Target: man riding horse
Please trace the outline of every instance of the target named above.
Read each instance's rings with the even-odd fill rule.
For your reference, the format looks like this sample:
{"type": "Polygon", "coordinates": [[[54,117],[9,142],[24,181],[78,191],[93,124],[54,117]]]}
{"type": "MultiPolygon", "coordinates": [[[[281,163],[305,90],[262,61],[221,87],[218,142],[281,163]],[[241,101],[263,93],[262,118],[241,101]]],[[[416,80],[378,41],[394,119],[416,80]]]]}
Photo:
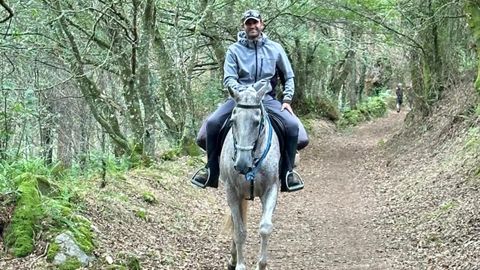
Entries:
{"type": "MultiPolygon", "coordinates": [[[[306,133],[298,118],[294,115],[291,104],[294,93],[294,74],[288,58],[282,46],[278,43],[271,40],[263,33],[264,25],[262,18],[259,12],[255,10],[247,10],[242,17],[242,24],[244,31],[238,32],[238,40],[228,48],[225,58],[223,86],[240,92],[247,87],[265,80],[270,81],[272,85],[272,90],[266,94],[263,100],[263,104],[272,117],[280,120],[284,129],[283,140],[284,138],[283,157],[284,161],[281,166],[280,176],[282,183],[282,191],[295,191],[303,189],[304,184],[299,174],[293,170],[300,132],[301,140],[299,149],[304,147],[309,143],[306,133]],[[284,87],[282,103],[275,99],[275,86],[278,76],[283,83],[284,87]]],[[[219,155],[221,146],[219,144],[220,131],[226,121],[230,116],[235,104],[234,100],[230,98],[215,111],[204,123],[206,131],[206,148],[208,161],[206,167],[199,170],[191,179],[192,184],[201,188],[210,187],[218,188],[219,166],[219,155]]],[[[202,144],[197,138],[197,143],[202,144]]]]}

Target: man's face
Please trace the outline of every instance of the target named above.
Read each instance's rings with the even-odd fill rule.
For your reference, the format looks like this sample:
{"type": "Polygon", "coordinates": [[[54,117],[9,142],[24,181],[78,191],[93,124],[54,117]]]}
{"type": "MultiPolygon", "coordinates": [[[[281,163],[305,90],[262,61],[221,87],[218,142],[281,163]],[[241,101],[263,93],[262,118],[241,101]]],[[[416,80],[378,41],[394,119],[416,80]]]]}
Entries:
{"type": "Polygon", "coordinates": [[[262,21],[258,21],[254,19],[248,19],[244,24],[244,29],[249,39],[254,39],[258,38],[263,30],[264,26],[262,21]]]}

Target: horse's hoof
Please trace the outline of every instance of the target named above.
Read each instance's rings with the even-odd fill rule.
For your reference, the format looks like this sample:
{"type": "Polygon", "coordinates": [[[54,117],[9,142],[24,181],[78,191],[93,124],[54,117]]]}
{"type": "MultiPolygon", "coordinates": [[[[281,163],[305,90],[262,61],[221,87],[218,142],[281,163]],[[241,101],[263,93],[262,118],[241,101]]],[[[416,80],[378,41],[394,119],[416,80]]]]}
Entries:
{"type": "Polygon", "coordinates": [[[236,267],[229,264],[228,265],[227,270],[235,270],[236,267]]]}

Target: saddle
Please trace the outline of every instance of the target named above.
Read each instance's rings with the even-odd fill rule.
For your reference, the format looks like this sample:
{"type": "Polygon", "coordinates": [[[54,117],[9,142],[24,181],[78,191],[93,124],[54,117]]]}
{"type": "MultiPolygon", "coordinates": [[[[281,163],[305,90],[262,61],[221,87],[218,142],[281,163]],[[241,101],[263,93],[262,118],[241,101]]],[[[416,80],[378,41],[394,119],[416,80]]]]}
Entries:
{"type": "MultiPolygon", "coordinates": [[[[272,114],[268,114],[269,118],[274,129],[276,133],[283,150],[285,128],[282,122],[276,116],[272,114]]],[[[299,129],[297,146],[297,150],[299,151],[306,147],[309,143],[309,139],[303,124],[299,120],[299,129]]],[[[196,142],[199,147],[206,151],[206,119],[202,125],[197,135],[196,142]]],[[[219,132],[219,136],[218,143],[222,144],[230,128],[229,121],[229,117],[223,124],[221,129],[219,132]]],[[[266,112],[268,113],[268,108],[266,112]]]]}
{"type": "MultiPolygon", "coordinates": [[[[283,124],[279,118],[272,114],[268,114],[271,123],[278,138],[280,146],[281,151],[285,150],[284,149],[284,140],[285,128],[283,124]]],[[[216,144],[220,146],[219,153],[221,152],[221,147],[231,127],[230,121],[230,117],[226,119],[226,120],[222,126],[219,133],[218,144],[216,144]]],[[[206,133],[205,124],[203,124],[199,132],[196,140],[197,144],[201,148],[206,151],[206,133]]],[[[308,142],[299,141],[298,150],[300,150],[305,147],[308,142]]]]}

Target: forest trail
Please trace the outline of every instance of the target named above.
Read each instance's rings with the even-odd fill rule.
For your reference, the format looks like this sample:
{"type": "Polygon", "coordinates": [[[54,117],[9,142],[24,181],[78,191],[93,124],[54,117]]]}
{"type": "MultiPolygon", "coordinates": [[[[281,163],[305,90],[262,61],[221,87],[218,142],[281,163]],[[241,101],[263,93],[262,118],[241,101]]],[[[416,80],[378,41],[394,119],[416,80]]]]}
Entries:
{"type": "MultiPolygon", "coordinates": [[[[388,233],[381,218],[388,202],[379,200],[377,184],[388,174],[385,159],[382,155],[381,146],[401,128],[406,113],[389,112],[387,116],[358,126],[347,131],[339,132],[324,121],[313,121],[309,147],[301,151],[299,170],[306,182],[305,190],[293,193],[281,193],[274,217],[274,230],[269,242],[269,270],[360,270],[389,270],[398,258],[394,246],[386,240],[388,233]]],[[[142,269],[180,270],[184,269],[207,270],[224,270],[228,261],[231,237],[223,231],[226,209],[223,187],[205,190],[192,188],[188,180],[192,169],[186,159],[173,161],[179,169],[175,171],[163,169],[130,172],[120,178],[111,178],[107,186],[100,189],[100,179],[91,181],[92,190],[84,195],[84,214],[91,221],[96,233],[95,262],[85,269],[115,269],[120,264],[125,265],[132,258],[140,264],[142,269]],[[148,204],[142,198],[143,191],[148,191],[160,200],[158,204],[148,204]],[[138,216],[139,210],[147,215],[143,218],[138,216]]],[[[24,258],[0,257],[0,270],[29,269],[41,270],[52,268],[45,261],[46,243],[39,242],[34,253],[24,258]]],[[[258,223],[260,219],[260,202],[257,198],[250,206],[246,252],[248,269],[254,269],[259,248],[258,223]]]]}
{"type": "MultiPolygon", "coordinates": [[[[382,208],[382,202],[376,199],[375,190],[375,179],[378,179],[378,165],[375,172],[372,171],[372,164],[383,165],[382,156],[377,152],[380,145],[394,135],[401,126],[406,113],[389,112],[388,116],[360,125],[347,132],[321,132],[317,134],[310,134],[310,145],[301,152],[301,159],[299,170],[306,181],[306,186],[303,191],[287,194],[282,192],[274,217],[274,230],[270,242],[269,250],[270,254],[269,265],[270,269],[326,269],[330,270],[339,269],[380,269],[393,269],[391,262],[396,258],[388,249],[380,226],[375,222],[382,208]]],[[[260,217],[260,204],[258,200],[250,206],[249,234],[246,249],[250,267],[255,265],[259,241],[257,225],[260,217]]]]}

